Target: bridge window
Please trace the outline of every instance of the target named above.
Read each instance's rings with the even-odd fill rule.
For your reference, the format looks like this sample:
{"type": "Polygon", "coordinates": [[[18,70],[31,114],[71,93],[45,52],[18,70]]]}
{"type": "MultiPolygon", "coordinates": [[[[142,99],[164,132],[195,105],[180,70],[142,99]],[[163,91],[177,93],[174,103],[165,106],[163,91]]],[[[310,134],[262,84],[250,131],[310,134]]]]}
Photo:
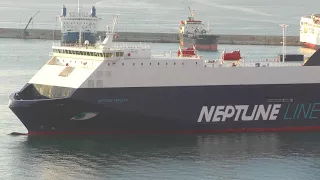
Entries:
{"type": "Polygon", "coordinates": [[[105,58],[106,56],[107,58],[112,56],[112,53],[103,53],[105,58]]]}
{"type": "Polygon", "coordinates": [[[124,53],[125,52],[116,52],[115,55],[116,53],[116,57],[122,57],[124,53]]]}
{"type": "MultiPolygon", "coordinates": [[[[95,52],[79,51],[68,50],[56,49],[51,50],[55,53],[60,53],[71,54],[80,55],[91,56],[100,57],[104,57],[109,58],[107,57],[112,57],[113,53],[104,53],[95,52]]],[[[123,56],[123,52],[117,52],[113,54],[115,54],[117,56],[123,56]]]]}

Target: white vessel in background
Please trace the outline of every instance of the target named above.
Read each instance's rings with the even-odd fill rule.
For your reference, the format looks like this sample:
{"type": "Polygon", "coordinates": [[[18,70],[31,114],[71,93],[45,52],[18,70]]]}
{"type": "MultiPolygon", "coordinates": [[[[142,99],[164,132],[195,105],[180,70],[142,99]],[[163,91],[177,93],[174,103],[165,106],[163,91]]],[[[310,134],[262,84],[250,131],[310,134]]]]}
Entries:
{"type": "Polygon", "coordinates": [[[311,14],[313,15],[305,16],[301,17],[300,24],[300,42],[302,42],[307,48],[316,49],[314,50],[320,49],[320,14],[311,14]]]}
{"type": "Polygon", "coordinates": [[[186,47],[190,47],[195,46],[196,49],[202,51],[217,51],[218,49],[218,40],[219,36],[210,33],[209,24],[207,28],[205,26],[202,22],[201,20],[198,20],[194,18],[195,12],[196,11],[192,10],[189,6],[190,16],[185,20],[180,21],[179,30],[179,34],[180,46],[186,47]]]}
{"type": "Polygon", "coordinates": [[[76,12],[67,12],[67,9],[65,5],[63,5],[61,17],[60,15],[61,38],[61,43],[68,44],[80,43],[79,42],[80,40],[82,44],[86,41],[87,41],[91,44],[95,44],[97,41],[97,28],[98,22],[102,19],[98,17],[97,16],[96,11],[96,7],[92,5],[91,12],[89,13],[85,12],[80,8],[80,4],[79,0],[78,1],[78,11],[76,12]]]}

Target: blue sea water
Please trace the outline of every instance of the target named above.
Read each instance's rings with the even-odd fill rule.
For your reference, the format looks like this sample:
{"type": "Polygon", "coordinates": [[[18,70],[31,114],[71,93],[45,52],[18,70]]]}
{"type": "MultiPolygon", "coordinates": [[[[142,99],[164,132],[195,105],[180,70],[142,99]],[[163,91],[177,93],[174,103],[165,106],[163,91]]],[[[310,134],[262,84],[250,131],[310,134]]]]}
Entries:
{"type": "MultiPolygon", "coordinates": [[[[320,132],[306,133],[241,133],[202,135],[176,135],[102,136],[17,136],[7,135],[13,132],[27,133],[23,125],[13,113],[8,109],[8,98],[9,94],[20,89],[49,58],[49,53],[51,49],[52,41],[38,40],[0,39],[0,132],[0,169],[1,179],[46,179],[50,180],[63,179],[131,179],[135,180],[154,179],[215,179],[222,180],[226,179],[243,180],[257,179],[262,180],[276,179],[283,180],[317,179],[320,175],[320,132]]],[[[217,58],[224,49],[228,51],[239,48],[247,59],[271,58],[282,52],[280,46],[249,46],[219,45],[219,52],[208,53],[202,53],[205,58],[217,58]]],[[[155,44],[151,43],[151,47],[155,50],[163,51],[176,50],[178,44],[155,44]]],[[[308,56],[313,52],[299,47],[287,47],[287,53],[302,53],[308,56]]]]}

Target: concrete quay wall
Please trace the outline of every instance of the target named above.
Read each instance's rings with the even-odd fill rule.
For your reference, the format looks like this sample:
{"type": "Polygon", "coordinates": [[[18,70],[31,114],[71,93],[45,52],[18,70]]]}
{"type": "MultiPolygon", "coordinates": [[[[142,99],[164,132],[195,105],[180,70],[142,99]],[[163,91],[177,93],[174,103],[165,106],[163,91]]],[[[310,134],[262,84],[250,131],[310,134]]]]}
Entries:
{"type": "MultiPolygon", "coordinates": [[[[259,35],[222,35],[216,34],[220,36],[218,40],[218,44],[224,44],[247,45],[282,45],[282,35],[277,36],[259,35]]],[[[144,42],[167,43],[179,43],[179,38],[178,33],[157,33],[135,32],[117,32],[118,38],[114,41],[129,42],[144,42]]],[[[56,41],[61,39],[61,34],[60,30],[35,29],[28,29],[29,35],[24,39],[40,39],[53,40],[53,37],[56,41]]],[[[22,38],[23,33],[23,29],[18,29],[0,28],[0,38],[22,38]]],[[[299,36],[286,36],[286,46],[299,46],[303,45],[299,42],[299,36]]],[[[100,35],[102,40],[103,40],[105,36],[105,32],[100,31],[97,35],[100,35]]]]}

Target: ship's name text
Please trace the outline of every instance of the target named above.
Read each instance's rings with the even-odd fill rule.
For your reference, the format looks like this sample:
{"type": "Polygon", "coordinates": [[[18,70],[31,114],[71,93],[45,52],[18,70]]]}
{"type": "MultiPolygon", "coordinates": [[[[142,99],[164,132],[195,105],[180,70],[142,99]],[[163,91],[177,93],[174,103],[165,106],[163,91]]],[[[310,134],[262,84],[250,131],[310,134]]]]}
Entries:
{"type": "Polygon", "coordinates": [[[270,104],[268,105],[254,105],[253,108],[248,105],[239,105],[217,106],[203,106],[200,112],[197,123],[198,122],[208,122],[206,123],[213,122],[218,122],[225,121],[229,119],[231,119],[235,121],[246,121],[261,120],[259,119],[266,120],[276,120],[278,116],[281,106],[281,104],[270,104]]]}
{"type": "Polygon", "coordinates": [[[309,119],[318,119],[320,115],[320,103],[308,103],[306,104],[288,104],[287,108],[285,109],[284,118],[284,119],[288,120],[309,119]]]}

